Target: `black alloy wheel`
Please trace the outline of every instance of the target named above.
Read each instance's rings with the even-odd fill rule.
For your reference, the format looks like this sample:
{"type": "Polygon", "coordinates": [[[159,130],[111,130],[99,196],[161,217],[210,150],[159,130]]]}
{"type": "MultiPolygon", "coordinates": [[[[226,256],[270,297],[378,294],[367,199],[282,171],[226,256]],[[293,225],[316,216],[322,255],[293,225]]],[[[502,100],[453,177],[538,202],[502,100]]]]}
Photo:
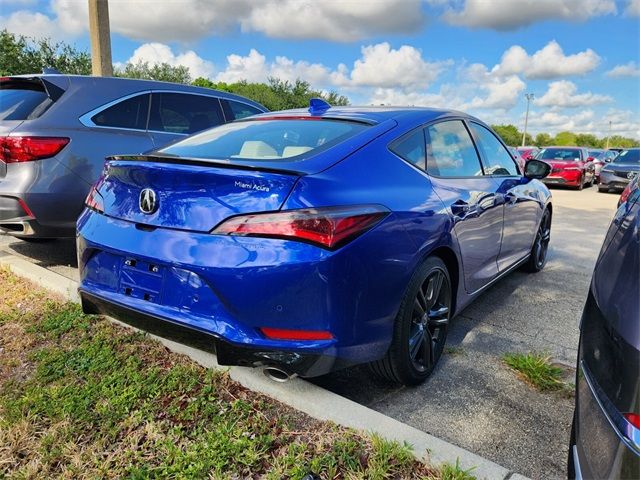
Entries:
{"type": "Polygon", "coordinates": [[[551,215],[548,209],[545,209],[531,250],[530,257],[526,265],[528,271],[533,272],[538,272],[542,270],[546,263],[551,231],[551,215]]]}
{"type": "Polygon", "coordinates": [[[409,354],[414,367],[418,372],[431,371],[442,353],[448,327],[451,301],[451,294],[447,278],[442,270],[435,269],[426,279],[418,290],[414,302],[413,312],[408,341],[409,354]]]}
{"type": "Polygon", "coordinates": [[[395,322],[392,342],[385,357],[372,363],[371,367],[375,373],[394,382],[409,385],[417,385],[427,379],[437,364],[443,352],[452,311],[452,289],[449,274],[443,261],[437,257],[429,257],[414,274],[405,293],[395,322]]]}

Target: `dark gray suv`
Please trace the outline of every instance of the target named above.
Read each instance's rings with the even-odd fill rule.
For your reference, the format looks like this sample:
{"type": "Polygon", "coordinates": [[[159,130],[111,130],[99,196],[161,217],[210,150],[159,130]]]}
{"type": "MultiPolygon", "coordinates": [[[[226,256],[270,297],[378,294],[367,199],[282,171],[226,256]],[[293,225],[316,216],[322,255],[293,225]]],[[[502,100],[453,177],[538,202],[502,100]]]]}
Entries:
{"type": "Polygon", "coordinates": [[[23,239],[66,237],[75,235],[75,223],[91,185],[99,178],[106,155],[122,153],[140,153],[156,148],[193,133],[230,121],[266,111],[263,106],[239,96],[204,88],[154,81],[116,78],[43,74],[0,78],[0,230],[23,239]]]}

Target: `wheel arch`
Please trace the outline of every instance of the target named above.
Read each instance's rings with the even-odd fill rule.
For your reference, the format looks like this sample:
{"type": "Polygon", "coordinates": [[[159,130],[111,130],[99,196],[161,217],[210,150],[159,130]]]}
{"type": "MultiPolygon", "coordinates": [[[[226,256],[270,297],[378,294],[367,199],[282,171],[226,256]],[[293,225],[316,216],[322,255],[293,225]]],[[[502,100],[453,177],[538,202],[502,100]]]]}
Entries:
{"type": "Polygon", "coordinates": [[[430,256],[435,256],[441,259],[444,263],[448,271],[452,285],[452,312],[451,319],[457,312],[457,304],[458,290],[460,283],[460,265],[457,257],[454,251],[449,246],[440,246],[429,252],[426,258],[430,256]]]}

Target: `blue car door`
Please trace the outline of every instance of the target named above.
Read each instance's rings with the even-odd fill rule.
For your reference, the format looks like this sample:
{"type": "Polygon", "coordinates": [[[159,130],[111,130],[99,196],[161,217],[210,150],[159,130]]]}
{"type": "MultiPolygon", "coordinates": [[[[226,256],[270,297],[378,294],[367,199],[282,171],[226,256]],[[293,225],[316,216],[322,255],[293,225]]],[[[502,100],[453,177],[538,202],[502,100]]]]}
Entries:
{"type": "Polygon", "coordinates": [[[468,130],[462,120],[446,120],[426,127],[427,157],[426,170],[430,177],[434,190],[449,211],[454,222],[453,231],[458,243],[462,261],[465,290],[470,293],[477,291],[497,276],[498,272],[497,260],[500,249],[503,225],[502,207],[498,200],[496,183],[490,176],[485,176],[477,153],[468,130]]]}
{"type": "Polygon", "coordinates": [[[498,195],[497,200],[503,205],[504,225],[500,251],[498,257],[498,268],[500,272],[507,269],[530,253],[542,214],[543,201],[538,196],[538,189],[527,180],[521,176],[516,163],[506,148],[490,130],[479,124],[469,121],[469,126],[481,156],[485,174],[495,181],[498,195]]]}

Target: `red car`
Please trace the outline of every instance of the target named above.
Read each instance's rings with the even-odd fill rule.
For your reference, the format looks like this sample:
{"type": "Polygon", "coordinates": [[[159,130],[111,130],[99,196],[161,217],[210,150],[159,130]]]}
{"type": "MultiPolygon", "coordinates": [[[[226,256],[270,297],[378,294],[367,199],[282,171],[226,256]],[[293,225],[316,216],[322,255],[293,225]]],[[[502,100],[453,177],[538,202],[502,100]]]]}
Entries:
{"type": "Polygon", "coordinates": [[[516,149],[519,154],[525,161],[534,158],[539,151],[539,148],[534,146],[526,146],[522,147],[517,147],[517,149],[516,149]]]}
{"type": "Polygon", "coordinates": [[[576,187],[578,190],[582,190],[585,185],[591,187],[595,181],[595,165],[586,148],[578,147],[546,147],[539,151],[535,158],[546,162],[550,164],[552,168],[551,174],[542,180],[547,185],[560,185],[576,187]]]}

